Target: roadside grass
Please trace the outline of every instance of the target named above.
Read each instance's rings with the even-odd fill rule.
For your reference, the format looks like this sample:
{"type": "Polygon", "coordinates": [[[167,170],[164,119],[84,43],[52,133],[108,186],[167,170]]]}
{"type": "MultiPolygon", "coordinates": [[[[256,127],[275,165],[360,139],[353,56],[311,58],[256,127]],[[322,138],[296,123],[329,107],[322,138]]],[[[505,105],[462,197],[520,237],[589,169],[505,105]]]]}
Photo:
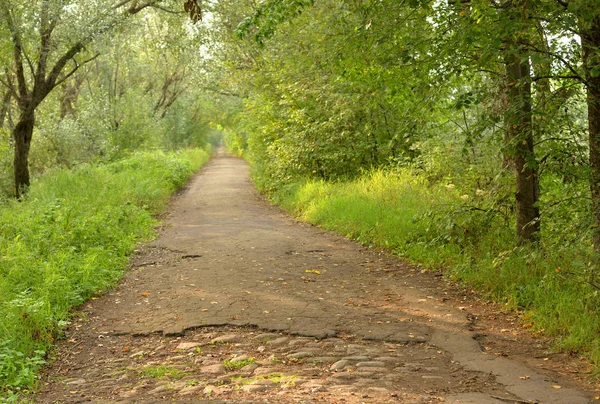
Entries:
{"type": "Polygon", "coordinates": [[[0,401],[16,401],[18,392],[34,388],[37,373],[54,341],[61,336],[61,330],[70,322],[70,309],[113,286],[122,275],[131,252],[140,241],[152,238],[157,220],[153,217],[166,207],[171,194],[184,185],[190,176],[209,159],[210,151],[195,149],[173,153],[151,152],[140,153],[118,162],[101,166],[85,165],[73,170],[60,169],[49,172],[33,183],[23,202],[7,201],[0,206],[0,358],[0,401]]]}
{"type": "MultiPolygon", "coordinates": [[[[450,279],[460,281],[479,289],[492,299],[504,303],[507,310],[522,311],[523,327],[554,338],[557,349],[583,355],[600,371],[600,291],[595,286],[596,275],[591,244],[587,238],[576,242],[564,242],[564,232],[569,230],[569,217],[547,214],[542,229],[544,243],[537,248],[514,246],[513,213],[495,205],[498,196],[482,190],[468,194],[451,184],[427,181],[423,175],[410,169],[400,169],[390,171],[374,171],[352,181],[340,182],[329,182],[318,180],[303,181],[282,186],[271,195],[274,202],[304,220],[354,239],[364,244],[383,248],[429,268],[443,269],[450,279]]],[[[542,200],[542,204],[553,205],[542,200]]]]}

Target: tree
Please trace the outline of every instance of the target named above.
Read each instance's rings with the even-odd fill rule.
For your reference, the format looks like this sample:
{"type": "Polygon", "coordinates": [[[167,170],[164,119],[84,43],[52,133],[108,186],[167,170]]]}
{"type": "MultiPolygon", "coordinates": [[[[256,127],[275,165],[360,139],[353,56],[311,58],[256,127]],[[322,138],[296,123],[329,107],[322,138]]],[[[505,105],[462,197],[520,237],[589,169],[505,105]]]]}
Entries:
{"type": "Polygon", "coordinates": [[[519,0],[510,0],[504,4],[505,10],[501,15],[501,21],[505,22],[503,43],[507,85],[507,104],[505,116],[506,143],[507,153],[514,169],[516,178],[515,200],[516,204],[516,236],[519,243],[535,241],[539,238],[540,222],[540,212],[538,204],[539,196],[539,188],[536,156],[534,150],[534,136],[532,124],[532,97],[530,57],[527,52],[528,32],[531,28],[530,11],[525,3],[519,0]]]}
{"type": "MultiPolygon", "coordinates": [[[[592,201],[593,229],[593,242],[596,253],[600,255],[600,12],[596,2],[590,1],[578,10],[583,56],[583,68],[587,95],[588,115],[589,145],[590,177],[590,188],[592,201]]],[[[573,2],[568,4],[577,4],[573,2]]]]}
{"type": "Polygon", "coordinates": [[[27,1],[21,0],[0,0],[0,30],[10,33],[2,47],[10,48],[8,72],[3,78],[2,84],[9,90],[18,107],[18,118],[12,133],[14,145],[14,177],[15,195],[18,199],[30,184],[29,163],[29,154],[36,118],[36,111],[40,105],[53,90],[64,83],[82,66],[94,59],[97,55],[89,55],[86,49],[95,39],[117,27],[130,17],[149,7],[158,6],[163,0],[148,0],[144,1],[130,0],[92,2],[83,0],[68,4],[46,0],[27,1]]]}

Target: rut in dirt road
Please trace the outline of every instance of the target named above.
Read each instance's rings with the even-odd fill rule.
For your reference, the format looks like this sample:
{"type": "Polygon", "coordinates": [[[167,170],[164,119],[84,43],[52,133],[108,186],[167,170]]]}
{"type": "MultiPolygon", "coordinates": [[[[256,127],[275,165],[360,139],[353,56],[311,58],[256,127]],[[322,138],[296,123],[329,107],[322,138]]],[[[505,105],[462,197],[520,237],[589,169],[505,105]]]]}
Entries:
{"type": "Polygon", "coordinates": [[[295,221],[265,202],[249,181],[247,163],[222,154],[211,161],[172,204],[161,235],[154,243],[141,247],[119,289],[87,305],[88,320],[74,325],[69,336],[78,349],[64,342],[57,363],[49,370],[48,383],[37,402],[142,402],[220,400],[267,402],[330,402],[581,403],[591,402],[586,393],[570,388],[557,388],[557,382],[519,363],[484,352],[473,336],[473,317],[433,296],[436,286],[419,274],[419,270],[396,258],[366,249],[341,237],[295,221]],[[178,377],[149,377],[139,369],[160,365],[179,370],[178,377]],[[243,366],[230,366],[237,359],[243,366]]]}

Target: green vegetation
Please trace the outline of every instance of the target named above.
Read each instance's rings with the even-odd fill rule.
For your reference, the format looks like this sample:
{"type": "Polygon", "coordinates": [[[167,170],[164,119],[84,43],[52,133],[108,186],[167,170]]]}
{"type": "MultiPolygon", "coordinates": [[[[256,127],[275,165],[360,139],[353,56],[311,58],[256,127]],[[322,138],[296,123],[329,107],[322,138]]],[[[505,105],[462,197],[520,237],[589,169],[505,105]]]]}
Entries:
{"type": "Polygon", "coordinates": [[[256,362],[255,358],[250,358],[242,360],[235,360],[235,358],[231,359],[226,359],[222,361],[222,363],[226,370],[231,371],[240,369],[248,365],[256,362]]]}
{"type": "Polygon", "coordinates": [[[262,380],[270,380],[274,382],[279,384],[290,385],[294,385],[296,381],[300,379],[300,377],[295,375],[285,375],[281,373],[272,373],[268,375],[250,378],[246,378],[242,376],[234,377],[230,378],[231,382],[236,383],[242,386],[254,383],[254,382],[262,380]]]}
{"type": "Polygon", "coordinates": [[[57,169],[47,173],[40,180],[33,183],[26,197],[21,202],[9,201],[0,207],[0,222],[2,226],[0,234],[0,315],[3,320],[0,329],[0,377],[4,394],[33,386],[37,368],[43,363],[47,352],[70,318],[69,310],[115,284],[125,269],[129,255],[137,243],[152,236],[156,221],[153,216],[165,208],[171,194],[183,185],[187,180],[209,157],[209,152],[199,149],[172,153],[144,152],[111,164],[97,166],[87,164],[71,170],[57,169]]]}
{"type": "Polygon", "coordinates": [[[172,367],[161,365],[156,366],[145,366],[137,371],[138,375],[142,377],[151,378],[156,378],[158,379],[166,377],[173,379],[180,379],[186,376],[188,374],[183,371],[172,367]]]}

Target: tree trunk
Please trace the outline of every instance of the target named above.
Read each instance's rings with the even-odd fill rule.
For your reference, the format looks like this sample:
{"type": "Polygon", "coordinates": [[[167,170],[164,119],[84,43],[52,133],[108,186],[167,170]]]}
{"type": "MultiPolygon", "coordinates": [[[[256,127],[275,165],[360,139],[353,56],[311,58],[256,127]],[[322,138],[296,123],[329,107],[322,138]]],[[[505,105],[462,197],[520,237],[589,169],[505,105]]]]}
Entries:
{"type": "Polygon", "coordinates": [[[12,95],[10,90],[7,90],[4,96],[3,95],[2,103],[0,106],[0,129],[4,127],[4,123],[5,119],[8,114],[8,111],[12,95]]]}
{"type": "Polygon", "coordinates": [[[537,173],[537,164],[535,156],[532,123],[531,74],[528,60],[522,61],[521,55],[509,52],[505,58],[506,66],[506,74],[508,81],[508,106],[505,118],[506,126],[506,139],[508,143],[508,148],[507,152],[516,176],[516,234],[518,243],[523,244],[539,240],[540,220],[540,213],[537,205],[539,194],[539,187],[537,173]]]}
{"type": "Polygon", "coordinates": [[[18,200],[30,184],[30,179],[28,161],[35,120],[35,115],[33,111],[26,111],[21,114],[19,121],[13,130],[14,152],[14,163],[15,195],[18,200]]]}
{"type": "Polygon", "coordinates": [[[600,63],[598,59],[600,56],[600,16],[596,16],[592,21],[590,27],[586,32],[582,33],[582,40],[584,59],[584,66],[586,74],[589,135],[590,186],[592,202],[593,230],[593,239],[594,249],[596,253],[600,254],[600,76],[591,73],[594,69],[598,69],[600,63]]]}

